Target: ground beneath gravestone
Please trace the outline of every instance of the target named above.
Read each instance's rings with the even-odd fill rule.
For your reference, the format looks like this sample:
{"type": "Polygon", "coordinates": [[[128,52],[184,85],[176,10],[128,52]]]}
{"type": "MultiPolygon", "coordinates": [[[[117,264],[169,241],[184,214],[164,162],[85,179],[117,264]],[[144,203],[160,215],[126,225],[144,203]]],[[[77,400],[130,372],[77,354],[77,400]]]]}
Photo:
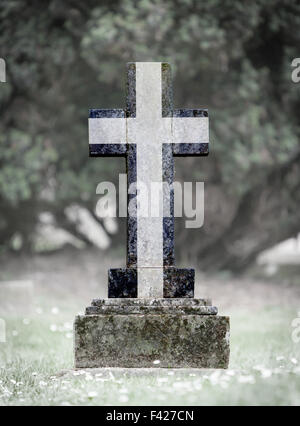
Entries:
{"type": "Polygon", "coordinates": [[[253,270],[251,276],[235,279],[226,274],[210,277],[198,273],[196,297],[210,296],[221,314],[231,315],[231,357],[229,370],[187,370],[159,369],[159,359],[154,363],[155,371],[113,369],[72,371],[73,359],[72,325],[75,315],[89,305],[92,298],[105,296],[107,268],[121,265],[119,258],[105,258],[95,252],[69,251],[60,254],[22,258],[2,258],[0,272],[0,319],[4,321],[6,332],[6,342],[0,343],[0,405],[168,405],[277,404],[300,405],[300,265],[259,268],[253,270]]]}

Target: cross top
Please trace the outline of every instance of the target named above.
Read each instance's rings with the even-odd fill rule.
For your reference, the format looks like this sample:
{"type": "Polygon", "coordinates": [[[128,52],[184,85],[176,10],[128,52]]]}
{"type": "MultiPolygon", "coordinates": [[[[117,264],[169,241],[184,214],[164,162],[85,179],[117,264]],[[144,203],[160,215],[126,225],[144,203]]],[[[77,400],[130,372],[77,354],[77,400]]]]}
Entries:
{"type": "Polygon", "coordinates": [[[126,110],[116,109],[111,110],[95,109],[90,110],[89,123],[89,136],[90,156],[122,156],[126,157],[128,186],[135,184],[136,190],[128,194],[128,203],[135,206],[128,219],[127,258],[127,268],[109,270],[109,297],[137,297],[141,298],[184,297],[194,297],[194,269],[179,269],[174,266],[174,194],[172,188],[169,195],[159,199],[159,217],[142,217],[136,203],[143,203],[143,192],[138,190],[140,183],[150,190],[151,184],[155,182],[163,194],[163,181],[172,186],[174,174],[174,156],[201,155],[208,155],[208,111],[203,109],[186,109],[174,110],[172,104],[172,92],[170,68],[169,64],[152,62],[127,63],[127,95],[126,110]],[[169,218],[163,216],[166,205],[171,214],[169,218]]]}

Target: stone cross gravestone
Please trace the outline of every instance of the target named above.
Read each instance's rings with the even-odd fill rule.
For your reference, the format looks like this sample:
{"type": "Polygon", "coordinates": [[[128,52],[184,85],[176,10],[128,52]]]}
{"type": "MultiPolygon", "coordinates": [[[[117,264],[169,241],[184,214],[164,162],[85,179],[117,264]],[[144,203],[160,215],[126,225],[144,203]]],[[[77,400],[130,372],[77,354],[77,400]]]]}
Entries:
{"type": "Polygon", "coordinates": [[[121,156],[126,157],[128,186],[128,213],[127,268],[110,269],[108,281],[108,299],[95,299],[86,310],[86,315],[77,317],[75,321],[75,367],[147,367],[157,365],[167,367],[219,367],[224,368],[228,365],[229,351],[229,318],[217,316],[217,310],[208,299],[194,299],[194,269],[176,269],[174,255],[174,191],[172,187],[174,172],[174,156],[208,155],[208,111],[203,109],[173,110],[170,66],[165,63],[128,63],[127,68],[127,101],[125,110],[116,110],[90,109],[89,128],[90,156],[121,156]],[[154,182],[160,196],[149,200],[154,182]],[[164,191],[164,183],[168,184],[168,190],[164,191]],[[159,359],[159,364],[152,363],[159,359]]]}

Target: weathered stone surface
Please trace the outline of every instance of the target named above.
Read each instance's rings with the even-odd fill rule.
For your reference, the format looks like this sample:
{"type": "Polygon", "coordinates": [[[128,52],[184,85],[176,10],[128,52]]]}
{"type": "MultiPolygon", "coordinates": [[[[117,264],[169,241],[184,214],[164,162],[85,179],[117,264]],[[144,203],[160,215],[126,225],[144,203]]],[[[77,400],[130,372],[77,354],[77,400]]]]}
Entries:
{"type": "Polygon", "coordinates": [[[175,308],[183,306],[183,307],[196,306],[212,306],[212,302],[210,298],[156,298],[152,299],[146,298],[132,298],[128,299],[124,298],[112,298],[110,299],[93,299],[91,305],[100,307],[101,306],[117,306],[121,305],[132,306],[154,306],[171,307],[175,308]]]}
{"type": "Polygon", "coordinates": [[[212,306],[180,306],[176,307],[168,306],[145,306],[107,305],[100,306],[91,306],[86,308],[86,315],[105,314],[131,315],[134,314],[142,315],[155,314],[167,314],[174,315],[183,314],[206,315],[216,315],[218,311],[216,307],[212,306]]]}
{"type": "Polygon", "coordinates": [[[165,117],[170,117],[172,116],[173,108],[173,96],[172,77],[171,68],[170,64],[166,63],[162,63],[161,65],[162,73],[162,80],[161,78],[162,84],[162,116],[165,117]]]}
{"type": "MultiPolygon", "coordinates": [[[[129,268],[136,267],[137,263],[137,193],[128,193],[127,197],[128,203],[131,207],[131,211],[127,218],[127,265],[129,268]]],[[[136,158],[136,144],[129,144],[127,150],[128,154],[126,158],[127,187],[134,185],[137,179],[136,158]]],[[[121,281],[123,279],[120,277],[121,281]]]]}
{"type": "Polygon", "coordinates": [[[229,359],[229,318],[212,315],[204,315],[182,314],[177,315],[161,314],[136,314],[128,315],[107,314],[103,315],[95,315],[77,316],[75,322],[75,368],[115,367],[167,367],[174,368],[183,367],[206,368],[227,368],[229,359]],[[153,362],[157,360],[161,361],[159,365],[153,362]]]}
{"type": "MultiPolygon", "coordinates": [[[[163,296],[166,298],[174,298],[183,297],[192,298],[194,295],[194,289],[195,273],[194,269],[188,268],[178,268],[169,266],[171,267],[164,267],[163,272],[163,296]]],[[[108,275],[108,298],[137,298],[137,268],[117,268],[115,269],[110,269],[108,275]]]]}
{"type": "Polygon", "coordinates": [[[127,63],[127,73],[126,94],[126,116],[132,118],[136,117],[136,63],[132,62],[128,62],[130,63],[127,63]]]}
{"type": "Polygon", "coordinates": [[[195,271],[191,268],[184,268],[168,267],[164,267],[164,285],[163,294],[165,298],[171,298],[186,297],[193,298],[194,294],[195,271]]]}
{"type": "Polygon", "coordinates": [[[175,255],[174,232],[174,191],[173,187],[174,175],[174,167],[173,148],[171,144],[163,144],[162,151],[163,175],[163,181],[167,183],[170,190],[170,192],[166,197],[166,194],[163,198],[163,206],[164,212],[168,212],[167,217],[163,217],[163,262],[164,266],[171,266],[175,265],[175,255]]]}
{"type": "MultiPolygon", "coordinates": [[[[108,298],[137,298],[137,268],[115,268],[109,270],[108,275],[108,298]]],[[[132,224],[133,220],[129,220],[131,221],[127,222],[132,224]]],[[[128,246],[130,243],[130,239],[128,239],[128,246]]]]}

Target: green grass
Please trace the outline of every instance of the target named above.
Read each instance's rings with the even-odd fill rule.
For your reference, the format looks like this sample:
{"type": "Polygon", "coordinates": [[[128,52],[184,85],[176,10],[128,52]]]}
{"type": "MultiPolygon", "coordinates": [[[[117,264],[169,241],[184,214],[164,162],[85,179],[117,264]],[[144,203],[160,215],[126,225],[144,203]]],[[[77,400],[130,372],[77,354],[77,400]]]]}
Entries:
{"type": "Polygon", "coordinates": [[[207,370],[200,373],[191,372],[183,374],[175,370],[164,370],[159,374],[134,376],[129,374],[104,373],[100,375],[93,375],[88,372],[78,375],[71,373],[59,375],[62,370],[71,370],[73,366],[73,353],[72,324],[74,316],[82,302],[65,299],[60,301],[43,298],[34,307],[39,311],[25,318],[9,315],[5,317],[7,332],[7,343],[0,343],[0,405],[190,405],[237,405],[298,405],[300,401],[300,343],[294,343],[291,337],[292,330],[291,323],[298,310],[271,306],[253,311],[231,311],[231,354],[229,370],[207,370]],[[51,313],[51,306],[57,306],[60,312],[51,313]]]}

